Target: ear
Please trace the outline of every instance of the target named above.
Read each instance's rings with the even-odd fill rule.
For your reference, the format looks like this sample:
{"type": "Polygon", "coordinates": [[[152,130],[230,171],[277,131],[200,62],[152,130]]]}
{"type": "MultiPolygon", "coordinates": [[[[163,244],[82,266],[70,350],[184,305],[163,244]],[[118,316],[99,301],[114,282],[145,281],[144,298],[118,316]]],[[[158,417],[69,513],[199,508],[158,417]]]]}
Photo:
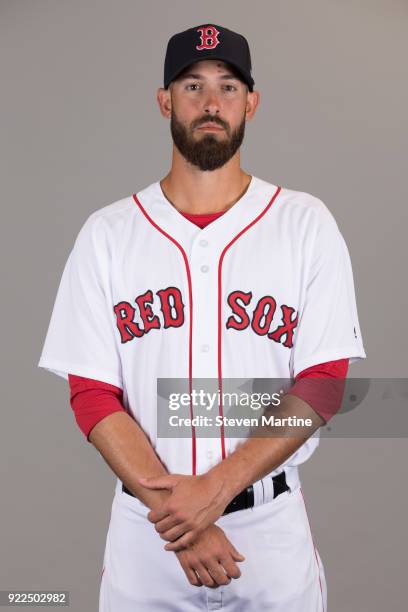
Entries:
{"type": "Polygon", "coordinates": [[[253,92],[248,91],[247,95],[246,112],[246,118],[247,120],[251,120],[255,114],[255,113],[260,102],[260,95],[259,91],[254,90],[253,92]]]}
{"type": "Polygon", "coordinates": [[[166,118],[171,118],[171,94],[170,89],[165,89],[161,87],[157,91],[157,100],[161,114],[166,118]]]}

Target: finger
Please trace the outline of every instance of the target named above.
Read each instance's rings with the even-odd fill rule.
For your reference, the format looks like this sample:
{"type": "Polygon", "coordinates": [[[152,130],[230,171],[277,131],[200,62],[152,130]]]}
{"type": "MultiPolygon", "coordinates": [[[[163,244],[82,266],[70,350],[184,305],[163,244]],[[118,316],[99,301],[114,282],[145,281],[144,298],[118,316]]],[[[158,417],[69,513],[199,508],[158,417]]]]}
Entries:
{"type": "MultiPolygon", "coordinates": [[[[178,526],[180,526],[175,517],[169,515],[155,522],[156,524],[156,531],[163,534],[170,531],[178,526]]],[[[177,533],[172,539],[174,539],[186,531],[181,531],[181,533],[177,533]]],[[[166,536],[165,538],[170,540],[170,536],[174,534],[169,534],[169,537],[166,536]]]]}
{"type": "Polygon", "coordinates": [[[230,583],[231,579],[226,573],[223,567],[217,562],[213,562],[212,564],[207,566],[208,571],[211,576],[218,585],[226,585],[230,583]]]}
{"type": "Polygon", "coordinates": [[[173,542],[189,531],[194,531],[189,525],[189,524],[185,522],[183,523],[179,523],[170,529],[167,530],[160,533],[161,537],[169,542],[173,542]]]}
{"type": "Polygon", "coordinates": [[[156,478],[140,478],[138,479],[141,485],[147,488],[152,489],[171,489],[174,485],[172,479],[168,477],[160,477],[156,478]]]}
{"type": "Polygon", "coordinates": [[[189,582],[194,586],[203,586],[203,584],[200,579],[199,575],[191,568],[187,566],[188,567],[183,567],[185,573],[189,582]]]}
{"type": "Polygon", "coordinates": [[[232,556],[235,561],[241,561],[245,560],[245,559],[244,555],[243,555],[237,551],[237,550],[231,543],[230,548],[230,552],[232,556]]]}
{"type": "Polygon", "coordinates": [[[234,579],[238,579],[241,575],[241,572],[239,568],[235,563],[230,556],[226,556],[219,559],[220,563],[223,567],[227,575],[234,579]]]}
{"type": "Polygon", "coordinates": [[[151,510],[147,515],[148,520],[153,523],[156,523],[164,519],[169,516],[169,513],[167,509],[166,505],[165,505],[159,509],[155,510],[151,510]]]}
{"type": "Polygon", "coordinates": [[[191,532],[194,537],[197,537],[198,533],[196,530],[189,530],[188,527],[182,524],[175,527],[167,532],[160,534],[161,538],[166,540],[169,542],[174,542],[191,532]]]}
{"type": "Polygon", "coordinates": [[[194,586],[203,586],[201,581],[198,575],[195,571],[191,564],[187,560],[187,559],[181,557],[177,557],[183,570],[190,584],[194,586]]]}
{"type": "Polygon", "coordinates": [[[165,550],[172,551],[178,551],[189,546],[194,543],[197,538],[198,534],[193,531],[189,531],[174,541],[170,541],[169,543],[164,546],[165,550]]]}
{"type": "Polygon", "coordinates": [[[203,584],[204,585],[208,587],[212,587],[216,586],[216,583],[208,572],[206,568],[200,563],[196,563],[194,570],[197,572],[200,579],[203,584]]]}

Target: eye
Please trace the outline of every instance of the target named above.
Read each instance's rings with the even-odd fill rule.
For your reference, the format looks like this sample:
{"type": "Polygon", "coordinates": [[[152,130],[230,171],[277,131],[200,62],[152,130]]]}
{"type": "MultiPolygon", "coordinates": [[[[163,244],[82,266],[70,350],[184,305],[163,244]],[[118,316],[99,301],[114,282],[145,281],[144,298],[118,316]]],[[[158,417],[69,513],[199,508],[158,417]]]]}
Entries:
{"type": "Polygon", "coordinates": [[[233,85],[227,85],[224,87],[229,88],[231,88],[227,90],[229,91],[236,91],[237,88],[233,85]]]}
{"type": "Polygon", "coordinates": [[[187,85],[186,88],[187,89],[191,87],[197,87],[195,86],[199,87],[199,84],[197,83],[191,83],[187,85]]]}

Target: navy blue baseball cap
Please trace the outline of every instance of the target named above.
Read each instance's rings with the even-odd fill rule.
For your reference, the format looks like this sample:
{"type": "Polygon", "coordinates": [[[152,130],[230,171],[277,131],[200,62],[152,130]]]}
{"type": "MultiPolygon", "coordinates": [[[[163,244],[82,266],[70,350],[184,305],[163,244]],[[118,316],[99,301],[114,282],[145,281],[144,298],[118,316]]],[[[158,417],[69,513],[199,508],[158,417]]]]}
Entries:
{"type": "Polygon", "coordinates": [[[231,65],[241,79],[248,85],[249,91],[253,92],[254,80],[251,73],[252,68],[249,44],[244,36],[224,27],[213,24],[204,24],[183,31],[172,36],[168,41],[164,66],[164,88],[167,89],[170,83],[190,65],[196,62],[206,59],[219,59],[231,65]]]}

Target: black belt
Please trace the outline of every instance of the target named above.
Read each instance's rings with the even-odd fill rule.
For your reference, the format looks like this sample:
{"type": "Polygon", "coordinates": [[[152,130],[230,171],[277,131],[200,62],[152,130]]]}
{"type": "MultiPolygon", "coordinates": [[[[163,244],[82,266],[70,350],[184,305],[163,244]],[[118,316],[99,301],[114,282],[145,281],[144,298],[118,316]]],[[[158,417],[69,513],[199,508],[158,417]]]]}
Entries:
{"type": "MultiPolygon", "coordinates": [[[[240,510],[250,508],[254,506],[254,494],[253,485],[250,485],[234,497],[224,510],[223,515],[240,510]]],[[[279,474],[272,477],[274,492],[273,498],[275,498],[282,493],[290,489],[288,485],[287,485],[285,472],[284,471],[279,474]]],[[[127,494],[136,497],[126,486],[122,482],[122,491],[127,494]]]]}

